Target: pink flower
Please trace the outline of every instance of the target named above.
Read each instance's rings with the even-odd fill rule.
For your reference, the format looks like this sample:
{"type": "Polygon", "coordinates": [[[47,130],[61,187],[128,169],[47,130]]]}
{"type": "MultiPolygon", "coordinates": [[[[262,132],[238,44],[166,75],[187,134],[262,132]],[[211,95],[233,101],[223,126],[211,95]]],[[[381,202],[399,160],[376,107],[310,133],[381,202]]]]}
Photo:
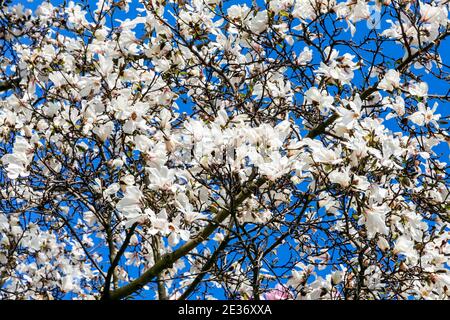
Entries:
{"type": "Polygon", "coordinates": [[[277,284],[275,288],[264,294],[265,299],[268,300],[286,300],[292,298],[291,294],[288,289],[289,288],[284,287],[283,285],[277,284]]]}

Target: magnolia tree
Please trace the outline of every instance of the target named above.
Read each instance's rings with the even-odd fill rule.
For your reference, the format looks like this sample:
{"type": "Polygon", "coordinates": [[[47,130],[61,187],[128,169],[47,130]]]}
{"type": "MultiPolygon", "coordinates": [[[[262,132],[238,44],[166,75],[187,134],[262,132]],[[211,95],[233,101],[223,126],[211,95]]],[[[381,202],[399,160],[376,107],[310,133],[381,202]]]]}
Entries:
{"type": "Polygon", "coordinates": [[[0,299],[447,299],[450,295],[450,217],[447,104],[450,99],[448,0],[380,0],[304,0],[232,1],[206,0],[112,0],[64,2],[54,0],[35,3],[0,0],[0,299]]]}

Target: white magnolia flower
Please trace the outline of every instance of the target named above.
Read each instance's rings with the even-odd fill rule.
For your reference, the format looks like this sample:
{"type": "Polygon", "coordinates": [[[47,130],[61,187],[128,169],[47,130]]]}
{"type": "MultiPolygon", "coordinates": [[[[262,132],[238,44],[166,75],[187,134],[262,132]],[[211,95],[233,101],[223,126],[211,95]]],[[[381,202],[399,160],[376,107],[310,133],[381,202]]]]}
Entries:
{"type": "Polygon", "coordinates": [[[317,105],[322,114],[326,115],[330,112],[329,111],[333,109],[333,106],[334,98],[328,94],[326,90],[320,91],[316,87],[312,87],[305,92],[305,96],[306,102],[310,104],[317,105]]]}
{"type": "Polygon", "coordinates": [[[104,190],[103,194],[106,196],[115,195],[120,189],[120,185],[117,183],[112,183],[108,188],[104,190]]]}
{"type": "Polygon", "coordinates": [[[93,132],[99,137],[101,141],[105,141],[109,138],[112,133],[114,129],[114,123],[110,121],[106,123],[101,125],[99,125],[94,127],[93,132]]]}
{"type": "Polygon", "coordinates": [[[425,82],[414,82],[410,84],[408,90],[410,95],[419,97],[423,97],[427,96],[428,92],[428,84],[425,82]]]}
{"type": "Polygon", "coordinates": [[[329,56],[327,63],[321,62],[319,67],[316,71],[316,73],[324,76],[341,82],[344,84],[350,84],[350,83],[354,76],[354,71],[360,67],[352,60],[356,57],[346,52],[343,56],[339,56],[339,52],[335,49],[330,50],[330,47],[326,47],[324,51],[325,55],[329,56]]]}
{"type": "Polygon", "coordinates": [[[386,215],[389,210],[389,208],[385,205],[381,206],[373,206],[365,210],[359,222],[364,224],[366,228],[367,232],[367,237],[370,239],[374,238],[377,233],[385,235],[388,235],[390,229],[386,225],[386,215]]]}
{"type": "Polygon", "coordinates": [[[175,171],[172,169],[170,169],[166,166],[159,166],[161,167],[153,168],[146,168],[146,169],[149,173],[149,179],[150,181],[149,188],[164,189],[169,189],[172,187],[175,177],[175,171]]]}
{"type": "Polygon", "coordinates": [[[189,201],[189,200],[185,194],[179,194],[176,201],[175,202],[178,209],[182,212],[184,216],[184,220],[187,225],[192,225],[195,221],[205,219],[208,217],[205,214],[195,211],[193,206],[189,201]]]}
{"type": "Polygon", "coordinates": [[[417,252],[414,248],[414,243],[408,236],[404,235],[401,235],[396,241],[394,249],[394,253],[403,255],[407,258],[407,262],[414,263],[417,261],[417,256],[418,258],[417,252]]]}
{"type": "Polygon", "coordinates": [[[332,282],[333,285],[337,285],[341,283],[344,279],[345,272],[343,270],[333,271],[331,278],[332,282]]]}
{"type": "Polygon", "coordinates": [[[248,14],[250,10],[247,5],[235,5],[237,4],[230,6],[227,11],[228,16],[232,19],[244,19],[248,17],[248,14]]]}
{"type": "Polygon", "coordinates": [[[255,33],[259,34],[263,32],[267,29],[268,25],[268,15],[266,10],[262,11],[260,11],[253,17],[252,17],[248,23],[248,25],[251,31],[255,33]]]}
{"type": "Polygon", "coordinates": [[[433,3],[434,4],[429,4],[421,2],[419,2],[420,7],[421,21],[428,23],[435,23],[443,25],[446,25],[448,20],[448,11],[446,7],[444,6],[440,6],[433,3]]]}
{"type": "Polygon", "coordinates": [[[121,183],[122,181],[125,185],[129,186],[133,186],[135,183],[135,179],[133,175],[129,174],[126,175],[121,178],[121,183]]]}
{"type": "Polygon", "coordinates": [[[345,101],[348,107],[350,107],[351,108],[340,107],[337,109],[339,116],[340,114],[339,123],[342,124],[347,130],[352,129],[357,121],[357,120],[361,118],[361,114],[362,102],[358,94],[353,100],[349,101],[345,101]]]}
{"type": "Polygon", "coordinates": [[[142,261],[141,261],[139,253],[135,251],[136,252],[132,252],[128,251],[130,252],[125,252],[124,255],[127,261],[126,261],[125,265],[132,265],[137,266],[141,265],[142,261]]]}
{"type": "Polygon", "coordinates": [[[378,238],[377,245],[383,252],[390,248],[390,246],[388,242],[383,236],[379,236],[378,238]]]}
{"type": "Polygon", "coordinates": [[[314,153],[313,155],[314,161],[315,161],[319,163],[336,164],[341,163],[343,160],[336,152],[330,149],[321,149],[319,153],[314,153]]]}
{"type": "Polygon", "coordinates": [[[33,153],[33,149],[27,139],[21,136],[17,136],[13,148],[13,153],[4,155],[1,159],[3,164],[5,167],[9,179],[16,179],[19,177],[26,177],[29,175],[28,166],[32,159],[33,153]]]}
{"type": "Polygon", "coordinates": [[[143,196],[142,192],[138,187],[134,186],[127,186],[124,196],[116,205],[116,209],[122,213],[125,217],[129,221],[133,222],[142,215],[141,200],[143,196]]]}
{"type": "Polygon", "coordinates": [[[309,63],[313,58],[313,51],[308,47],[304,47],[302,51],[296,60],[297,64],[301,65],[305,65],[309,63]]]}
{"type": "Polygon", "coordinates": [[[149,138],[145,135],[138,135],[134,137],[135,149],[145,153],[148,152],[153,143],[152,142],[150,138],[149,138]]]}
{"type": "Polygon", "coordinates": [[[350,174],[350,167],[349,169],[348,167],[343,170],[335,170],[330,173],[328,177],[331,183],[336,183],[340,185],[341,187],[345,188],[349,186],[350,184],[351,179],[350,174]]]}
{"type": "Polygon", "coordinates": [[[394,117],[400,117],[404,115],[405,113],[405,104],[404,99],[400,96],[396,96],[394,101],[391,97],[387,97],[383,98],[383,103],[386,107],[391,108],[394,112],[389,114],[386,116],[386,120],[388,120],[394,117]]]}

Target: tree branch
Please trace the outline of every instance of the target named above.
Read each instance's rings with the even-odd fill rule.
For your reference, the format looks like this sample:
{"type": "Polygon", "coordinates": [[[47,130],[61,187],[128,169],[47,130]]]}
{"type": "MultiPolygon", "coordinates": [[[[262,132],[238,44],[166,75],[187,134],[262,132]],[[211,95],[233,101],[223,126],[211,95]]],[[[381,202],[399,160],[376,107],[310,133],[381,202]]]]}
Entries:
{"type": "Polygon", "coordinates": [[[131,227],[129,231],[128,231],[125,239],[121,247],[115,256],[113,261],[109,269],[106,277],[103,295],[102,299],[107,300],[109,299],[110,294],[110,290],[111,280],[114,273],[114,271],[118,264],[120,260],[120,259],[128,246],[132,235],[133,235],[138,223],[134,223],[131,227]]]}
{"type": "Polygon", "coordinates": [[[195,289],[205,276],[212,266],[216,261],[220,253],[223,251],[230,240],[231,239],[229,235],[220,243],[220,244],[202,268],[200,272],[194,280],[189,286],[187,289],[177,300],[185,300],[195,289]]]}
{"type": "MultiPolygon", "coordinates": [[[[210,236],[229,215],[232,210],[222,209],[223,210],[218,210],[213,220],[195,237],[173,252],[164,254],[159,261],[158,261],[148,270],[139,277],[128,284],[116,290],[110,294],[110,299],[114,300],[123,298],[139,290],[156,276],[163,270],[170,267],[176,261],[187,254],[210,236]]],[[[236,207],[243,203],[251,194],[266,182],[266,178],[260,178],[255,182],[253,182],[240,193],[237,197],[234,206],[236,207]]],[[[213,213],[216,209],[210,209],[213,213]]]]}
{"type": "Polygon", "coordinates": [[[0,82],[0,92],[7,91],[14,88],[14,87],[20,83],[20,79],[18,78],[13,78],[15,79],[11,79],[8,81],[4,81],[0,82]]]}

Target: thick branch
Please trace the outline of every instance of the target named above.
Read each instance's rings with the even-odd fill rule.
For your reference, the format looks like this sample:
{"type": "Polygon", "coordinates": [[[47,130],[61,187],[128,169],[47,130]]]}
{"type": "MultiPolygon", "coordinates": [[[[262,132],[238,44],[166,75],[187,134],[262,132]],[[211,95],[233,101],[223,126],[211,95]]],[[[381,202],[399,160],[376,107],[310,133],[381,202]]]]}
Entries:
{"type": "Polygon", "coordinates": [[[308,138],[314,138],[323,133],[325,129],[336,121],[339,117],[340,116],[336,113],[333,113],[330,117],[321,124],[315,128],[310,131],[309,132],[306,136],[308,138]]]}
{"type": "Polygon", "coordinates": [[[14,79],[10,79],[9,81],[0,82],[0,92],[7,91],[14,88],[20,81],[19,77],[14,79]]]}
{"type": "MultiPolygon", "coordinates": [[[[158,261],[148,270],[135,280],[111,293],[110,298],[114,300],[123,298],[139,290],[150,281],[165,269],[170,267],[179,259],[187,254],[210,236],[230,214],[231,210],[223,209],[217,211],[216,215],[212,221],[194,238],[186,243],[178,249],[171,253],[164,254],[159,261],[158,261]]],[[[267,179],[261,178],[252,183],[237,196],[235,203],[235,207],[236,207],[243,203],[251,194],[265,183],[267,179]]]]}

